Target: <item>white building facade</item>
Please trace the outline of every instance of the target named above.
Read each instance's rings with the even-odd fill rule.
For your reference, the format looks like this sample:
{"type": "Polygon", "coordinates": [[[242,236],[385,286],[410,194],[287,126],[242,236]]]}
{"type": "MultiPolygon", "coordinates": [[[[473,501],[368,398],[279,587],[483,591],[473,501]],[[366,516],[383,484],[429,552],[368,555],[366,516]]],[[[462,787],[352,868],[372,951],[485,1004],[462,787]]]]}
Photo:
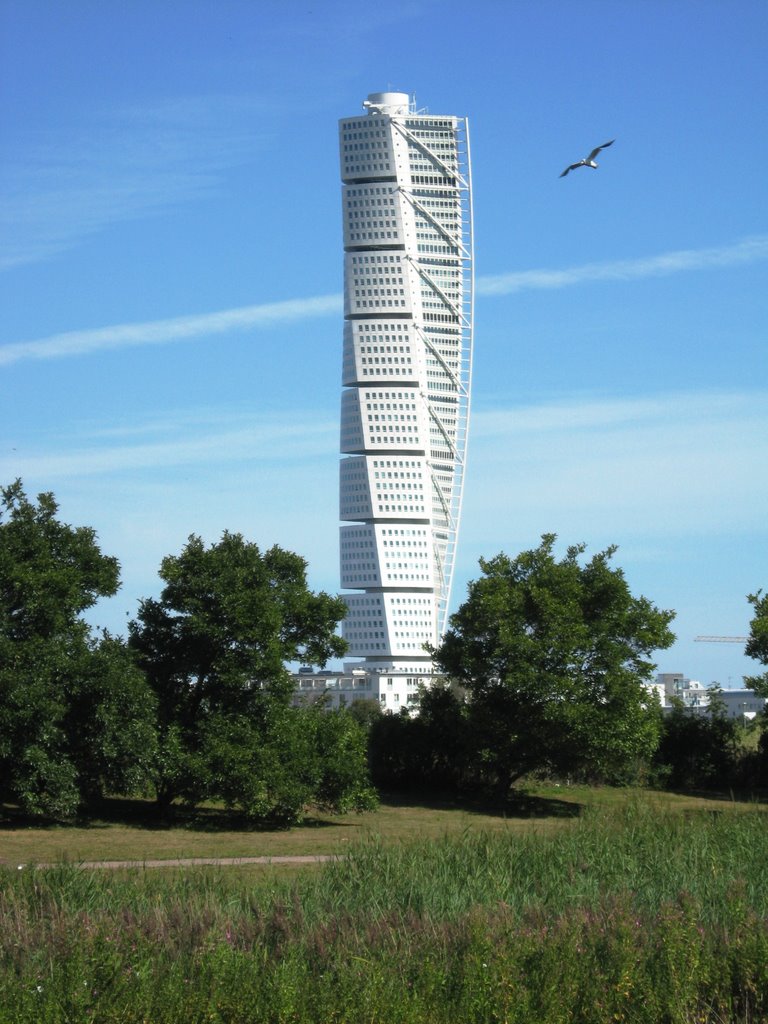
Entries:
{"type": "Polygon", "coordinates": [[[726,717],[750,722],[765,711],[767,701],[752,690],[743,688],[733,689],[722,689],[714,682],[708,687],[696,680],[689,679],[681,673],[661,673],[656,676],[654,687],[658,692],[664,712],[670,712],[673,699],[680,701],[683,707],[693,713],[708,715],[710,711],[710,704],[714,691],[726,717]]]}
{"type": "Polygon", "coordinates": [[[344,329],[341,408],[340,529],[341,588],[349,610],[342,629],[353,661],[344,666],[372,676],[374,696],[391,711],[411,701],[419,685],[430,681],[433,665],[424,645],[435,645],[445,629],[460,518],[468,428],[472,354],[473,260],[469,139],[466,118],[416,112],[406,93],[372,93],[364,103],[365,114],[340,121],[344,259],[344,329]]]}

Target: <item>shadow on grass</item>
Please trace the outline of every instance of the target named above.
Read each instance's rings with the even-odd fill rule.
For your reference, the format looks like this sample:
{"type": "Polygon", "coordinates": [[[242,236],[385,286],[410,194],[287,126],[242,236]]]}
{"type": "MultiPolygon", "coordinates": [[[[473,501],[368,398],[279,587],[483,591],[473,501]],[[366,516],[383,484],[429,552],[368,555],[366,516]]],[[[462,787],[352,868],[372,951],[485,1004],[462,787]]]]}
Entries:
{"type": "MultiPolygon", "coordinates": [[[[750,790],[735,789],[725,790],[709,790],[694,787],[690,788],[675,787],[663,791],[682,800],[687,799],[733,806],[746,804],[751,806],[764,808],[768,801],[768,790],[761,788],[750,790]]],[[[710,808],[703,807],[698,810],[707,810],[711,813],[720,813],[718,808],[715,812],[710,808]]]]}
{"type": "MultiPolygon", "coordinates": [[[[73,821],[65,821],[28,816],[12,805],[0,804],[0,832],[28,829],[43,832],[72,827],[96,831],[118,826],[151,832],[179,830],[212,834],[230,832],[259,834],[287,831],[295,832],[331,829],[356,829],[361,824],[350,815],[336,817],[332,813],[314,809],[298,824],[289,826],[268,823],[256,825],[241,814],[216,805],[205,805],[193,808],[178,804],[166,810],[149,799],[106,798],[92,814],[73,821]]],[[[423,791],[387,791],[379,793],[382,809],[441,811],[457,811],[465,814],[514,820],[573,819],[581,814],[590,801],[583,791],[566,798],[523,790],[513,792],[504,803],[484,796],[458,798],[454,795],[423,791]]],[[[699,789],[649,790],[692,802],[692,807],[683,809],[685,813],[720,813],[713,805],[751,805],[767,810],[768,795],[767,791],[708,791],[699,789]]]]}
{"type": "Polygon", "coordinates": [[[309,815],[296,825],[286,826],[273,823],[255,824],[240,813],[215,806],[190,807],[175,803],[170,809],[161,807],[149,799],[104,798],[91,814],[66,821],[26,815],[13,805],[0,805],[0,832],[21,829],[47,831],[71,827],[94,830],[119,826],[148,831],[166,831],[184,829],[195,832],[212,833],[235,832],[266,833],[290,830],[334,828],[344,827],[345,821],[333,819],[330,814],[327,818],[309,815]]]}
{"type": "Polygon", "coordinates": [[[381,802],[383,806],[421,808],[429,810],[456,810],[468,814],[475,814],[489,817],[529,819],[550,818],[573,818],[580,815],[584,806],[576,801],[535,795],[522,791],[514,792],[506,801],[494,801],[486,797],[470,797],[458,798],[430,793],[394,793],[390,792],[381,794],[381,802]]]}
{"type": "MultiPolygon", "coordinates": [[[[206,833],[240,832],[265,833],[285,830],[284,826],[268,823],[256,825],[241,814],[216,806],[188,807],[180,804],[164,809],[149,799],[105,798],[91,814],[72,821],[62,821],[28,816],[12,805],[0,805],[0,832],[20,829],[53,830],[67,826],[93,830],[119,826],[149,831],[166,831],[182,829],[206,833]]],[[[576,817],[582,812],[582,805],[575,802],[517,792],[503,804],[484,798],[459,798],[427,792],[381,793],[382,807],[421,809],[435,811],[460,811],[464,813],[503,818],[527,819],[576,817]]],[[[290,827],[291,831],[355,827],[355,822],[314,810],[299,823],[290,827]]]]}

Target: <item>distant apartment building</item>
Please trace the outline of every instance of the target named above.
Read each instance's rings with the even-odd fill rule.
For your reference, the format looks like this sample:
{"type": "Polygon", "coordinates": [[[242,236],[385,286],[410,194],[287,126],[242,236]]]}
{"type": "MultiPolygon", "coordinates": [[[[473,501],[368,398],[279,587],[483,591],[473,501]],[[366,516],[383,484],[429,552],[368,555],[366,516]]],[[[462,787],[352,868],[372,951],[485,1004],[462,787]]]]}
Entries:
{"type": "Polygon", "coordinates": [[[693,713],[709,714],[713,688],[717,690],[717,698],[724,706],[727,717],[751,720],[764,711],[767,702],[752,690],[742,688],[736,689],[721,689],[714,683],[708,687],[698,681],[686,678],[682,673],[661,673],[656,676],[654,687],[657,691],[664,709],[671,710],[673,698],[678,700],[693,713]]]}
{"type": "Polygon", "coordinates": [[[656,678],[656,683],[663,706],[671,706],[672,697],[679,700],[685,707],[695,709],[704,708],[708,705],[709,699],[708,689],[698,681],[688,679],[681,673],[660,673],[656,678]]]}

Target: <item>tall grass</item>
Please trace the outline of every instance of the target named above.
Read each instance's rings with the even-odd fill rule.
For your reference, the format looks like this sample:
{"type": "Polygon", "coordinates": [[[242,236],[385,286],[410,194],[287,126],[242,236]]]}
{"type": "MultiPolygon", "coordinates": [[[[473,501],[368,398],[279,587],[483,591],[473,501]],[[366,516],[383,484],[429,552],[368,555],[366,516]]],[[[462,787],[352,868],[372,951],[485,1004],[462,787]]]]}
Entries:
{"type": "Polygon", "coordinates": [[[557,915],[578,904],[589,905],[603,895],[631,892],[634,906],[651,912],[684,892],[701,904],[706,918],[716,920],[737,878],[742,880],[751,907],[768,914],[768,815],[759,812],[737,815],[722,813],[687,816],[667,812],[642,797],[617,810],[589,809],[573,828],[542,835],[531,832],[505,837],[467,831],[460,840],[450,839],[385,847],[373,841],[358,847],[346,860],[329,865],[312,886],[312,913],[321,916],[343,909],[368,918],[395,912],[410,912],[448,920],[479,905],[504,904],[509,912],[518,916],[533,906],[557,915]]]}
{"type": "Polygon", "coordinates": [[[5,872],[0,879],[0,1022],[274,1022],[560,1022],[628,1021],[678,1024],[768,1021],[768,818],[760,812],[674,815],[640,799],[621,810],[588,812],[574,827],[551,834],[465,834],[459,838],[394,846],[368,841],[308,878],[261,887],[243,884],[236,874],[196,870],[170,877],[149,873],[118,876],[64,866],[50,870],[5,872]]]}

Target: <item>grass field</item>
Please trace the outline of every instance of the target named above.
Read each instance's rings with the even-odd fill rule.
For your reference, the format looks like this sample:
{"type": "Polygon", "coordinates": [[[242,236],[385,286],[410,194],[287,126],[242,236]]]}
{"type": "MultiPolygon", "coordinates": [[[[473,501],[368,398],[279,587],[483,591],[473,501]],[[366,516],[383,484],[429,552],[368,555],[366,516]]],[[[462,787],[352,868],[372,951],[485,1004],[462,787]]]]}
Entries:
{"type": "MultiPolygon", "coordinates": [[[[188,830],[193,844],[216,841],[220,855],[234,855],[238,842],[282,842],[282,850],[306,853],[314,836],[344,855],[336,861],[286,875],[219,868],[105,872],[65,864],[47,869],[0,868],[0,1024],[204,1024],[361,1024],[566,1024],[613,1024],[751,1024],[768,1021],[768,819],[765,806],[613,790],[540,789],[513,818],[455,808],[386,804],[375,815],[307,826],[278,836],[188,830]]],[[[161,848],[153,844],[169,831],[106,825],[75,831],[83,852],[92,855],[87,834],[113,835],[109,852],[168,849],[177,855],[193,849],[182,834],[161,848]]],[[[42,838],[65,842],[68,830],[46,829],[42,838]]],[[[26,831],[18,828],[3,831],[3,838],[26,831]]]]}
{"type": "MultiPolygon", "coordinates": [[[[572,823],[584,808],[620,806],[632,796],[632,790],[607,788],[538,786],[530,789],[520,807],[503,814],[466,806],[386,799],[377,811],[358,815],[310,817],[302,826],[275,832],[234,829],[214,812],[183,816],[176,824],[156,823],[151,805],[132,801],[112,802],[110,819],[92,821],[87,827],[21,825],[11,815],[0,821],[0,865],[111,860],[145,860],[207,857],[216,858],[344,853],[348,846],[375,835],[387,843],[462,834],[467,830],[488,832],[547,831],[572,823]]],[[[676,810],[746,808],[747,804],[722,799],[655,793],[646,796],[656,807],[676,810]]]]}

